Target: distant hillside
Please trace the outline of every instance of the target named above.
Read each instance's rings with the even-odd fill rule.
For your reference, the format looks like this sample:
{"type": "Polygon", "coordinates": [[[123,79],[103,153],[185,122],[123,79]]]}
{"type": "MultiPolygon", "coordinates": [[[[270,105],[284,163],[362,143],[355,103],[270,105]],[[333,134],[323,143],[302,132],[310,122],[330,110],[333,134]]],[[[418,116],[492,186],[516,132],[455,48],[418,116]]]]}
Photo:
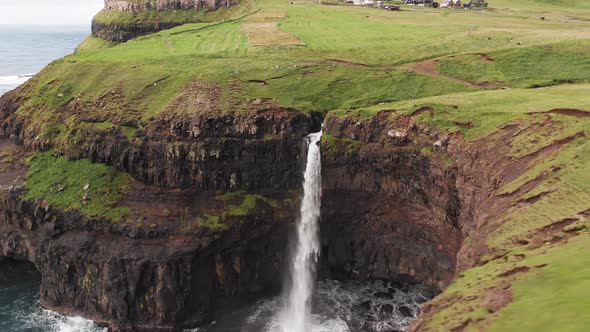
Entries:
{"type": "Polygon", "coordinates": [[[252,7],[252,1],[244,1],[241,5],[239,0],[210,0],[204,1],[194,0],[106,0],[104,9],[93,18],[92,25],[92,36],[111,42],[123,42],[144,35],[175,27],[187,23],[212,22],[225,20],[242,14],[252,7]]]}

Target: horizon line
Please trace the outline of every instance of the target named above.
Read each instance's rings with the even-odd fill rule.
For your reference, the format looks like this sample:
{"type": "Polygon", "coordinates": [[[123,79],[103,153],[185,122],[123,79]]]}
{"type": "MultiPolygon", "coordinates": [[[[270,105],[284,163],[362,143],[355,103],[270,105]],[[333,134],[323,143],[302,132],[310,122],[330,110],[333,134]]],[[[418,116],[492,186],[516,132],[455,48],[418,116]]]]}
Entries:
{"type": "Polygon", "coordinates": [[[85,23],[0,23],[0,26],[5,25],[53,25],[60,26],[79,25],[90,25],[91,23],[92,22],[89,22],[85,23]]]}

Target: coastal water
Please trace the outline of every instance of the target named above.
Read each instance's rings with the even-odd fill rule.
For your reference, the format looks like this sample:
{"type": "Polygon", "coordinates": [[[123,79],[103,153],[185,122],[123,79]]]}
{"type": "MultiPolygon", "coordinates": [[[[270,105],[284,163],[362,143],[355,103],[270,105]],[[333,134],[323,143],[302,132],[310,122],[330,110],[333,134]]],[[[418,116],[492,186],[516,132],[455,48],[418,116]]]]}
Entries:
{"type": "MultiPolygon", "coordinates": [[[[77,46],[90,32],[90,26],[49,26],[35,25],[27,26],[5,25],[0,24],[0,95],[16,87],[44,68],[50,62],[73,52],[77,46]]],[[[31,264],[8,262],[0,262],[0,332],[96,332],[105,330],[95,326],[91,321],[75,317],[66,317],[41,308],[38,298],[39,288],[41,281],[39,274],[31,264]]]]}
{"type": "Polygon", "coordinates": [[[14,88],[23,83],[33,75],[37,73],[52,61],[74,52],[75,48],[90,34],[90,27],[86,25],[70,25],[66,26],[56,25],[0,25],[0,95],[14,88]]]}
{"type": "Polygon", "coordinates": [[[97,327],[93,322],[79,317],[66,317],[51,311],[42,309],[39,303],[39,289],[41,282],[40,276],[32,264],[19,262],[0,262],[0,331],[7,332],[106,332],[106,329],[97,327]]]}
{"type": "MultiPolygon", "coordinates": [[[[420,312],[420,304],[429,300],[435,295],[428,288],[418,285],[404,285],[383,281],[373,281],[369,282],[324,280],[318,282],[311,299],[311,309],[307,317],[309,326],[306,332],[382,332],[405,331],[420,312]]],[[[100,328],[90,321],[77,317],[66,317],[40,307],[38,301],[38,295],[41,278],[32,264],[25,263],[3,262],[0,266],[0,332],[106,332],[106,329],[100,328]]],[[[281,296],[275,296],[235,309],[227,310],[209,325],[186,332],[275,332],[280,330],[283,323],[280,314],[284,300],[281,296]]]]}

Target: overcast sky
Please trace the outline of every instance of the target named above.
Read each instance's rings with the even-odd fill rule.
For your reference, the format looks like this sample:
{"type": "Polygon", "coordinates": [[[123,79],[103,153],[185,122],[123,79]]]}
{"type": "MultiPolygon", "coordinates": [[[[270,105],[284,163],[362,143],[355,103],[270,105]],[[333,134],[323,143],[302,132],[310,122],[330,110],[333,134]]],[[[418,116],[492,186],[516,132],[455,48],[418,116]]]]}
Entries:
{"type": "Polygon", "coordinates": [[[104,0],[0,0],[0,24],[89,24],[93,16],[104,7],[104,0]]]}

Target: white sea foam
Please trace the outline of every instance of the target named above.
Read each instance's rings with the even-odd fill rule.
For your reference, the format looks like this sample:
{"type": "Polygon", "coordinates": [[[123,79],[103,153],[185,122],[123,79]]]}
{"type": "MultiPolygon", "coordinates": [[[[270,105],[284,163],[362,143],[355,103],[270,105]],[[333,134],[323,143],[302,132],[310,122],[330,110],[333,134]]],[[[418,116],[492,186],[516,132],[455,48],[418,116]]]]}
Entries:
{"type": "Polygon", "coordinates": [[[56,312],[39,308],[30,314],[24,319],[25,323],[23,327],[25,330],[29,329],[34,330],[37,328],[41,328],[45,331],[50,332],[107,332],[108,328],[99,328],[93,321],[80,317],[70,317],[64,316],[56,312]]]}
{"type": "Polygon", "coordinates": [[[27,74],[25,75],[20,75],[4,76],[0,76],[0,85],[16,86],[24,83],[28,80],[33,76],[35,75],[31,74],[27,74]]]}
{"type": "MultiPolygon", "coordinates": [[[[432,291],[425,287],[418,285],[403,285],[386,281],[346,281],[324,280],[318,282],[313,296],[311,312],[306,316],[306,327],[305,332],[344,332],[359,331],[372,332],[407,331],[411,323],[420,313],[420,304],[431,299],[434,295],[432,291]]],[[[233,332],[282,332],[286,330],[283,317],[280,315],[285,295],[263,299],[245,308],[216,317],[217,321],[201,328],[185,330],[184,332],[218,332],[222,331],[233,332]]]]}

